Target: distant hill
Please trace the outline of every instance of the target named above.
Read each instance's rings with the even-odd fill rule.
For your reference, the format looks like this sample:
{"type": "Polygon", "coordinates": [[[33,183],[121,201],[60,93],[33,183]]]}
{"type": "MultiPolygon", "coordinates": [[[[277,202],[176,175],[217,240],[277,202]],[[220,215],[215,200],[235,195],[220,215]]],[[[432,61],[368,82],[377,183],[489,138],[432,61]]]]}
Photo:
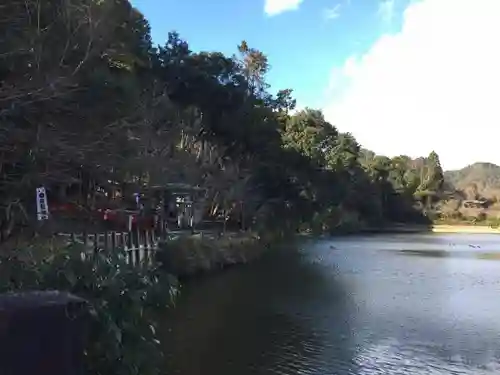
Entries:
{"type": "Polygon", "coordinates": [[[444,173],[446,184],[447,185],[459,191],[463,192],[464,198],[468,199],[485,198],[495,198],[500,201],[500,166],[490,163],[478,162],[459,170],[447,171],[444,173]]]}

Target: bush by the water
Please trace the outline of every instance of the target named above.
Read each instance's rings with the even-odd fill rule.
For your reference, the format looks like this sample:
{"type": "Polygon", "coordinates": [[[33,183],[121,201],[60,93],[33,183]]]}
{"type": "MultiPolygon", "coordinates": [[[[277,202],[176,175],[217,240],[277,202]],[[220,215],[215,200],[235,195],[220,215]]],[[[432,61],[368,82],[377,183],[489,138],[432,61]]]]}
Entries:
{"type": "Polygon", "coordinates": [[[155,375],[163,373],[163,350],[158,334],[158,315],[170,306],[177,290],[175,280],[158,268],[148,268],[134,267],[126,263],[125,253],[120,252],[103,251],[82,259],[80,247],[70,246],[46,255],[30,250],[11,252],[0,256],[0,292],[43,290],[55,290],[66,291],[83,298],[89,302],[91,321],[89,329],[89,338],[85,354],[85,374],[100,375],[155,375]]]}
{"type": "Polygon", "coordinates": [[[179,276],[191,276],[198,273],[208,272],[212,271],[236,264],[243,264],[259,256],[267,246],[267,242],[259,236],[247,234],[236,236],[225,236],[218,238],[213,238],[206,236],[187,236],[167,241],[161,244],[161,250],[158,254],[158,258],[167,272],[179,276]]]}

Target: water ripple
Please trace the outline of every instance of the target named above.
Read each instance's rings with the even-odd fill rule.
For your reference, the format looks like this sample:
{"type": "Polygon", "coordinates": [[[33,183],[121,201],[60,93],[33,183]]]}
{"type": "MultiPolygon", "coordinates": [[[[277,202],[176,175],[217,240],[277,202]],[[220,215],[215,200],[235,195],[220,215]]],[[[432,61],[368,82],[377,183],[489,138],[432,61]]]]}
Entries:
{"type": "Polygon", "coordinates": [[[408,235],[404,236],[375,236],[340,238],[310,242],[298,253],[277,253],[264,262],[235,272],[229,272],[186,289],[172,318],[166,340],[170,353],[168,366],[170,372],[185,375],[215,374],[220,375],[297,375],[446,375],[495,375],[500,373],[500,318],[500,300],[498,296],[500,281],[500,238],[486,235],[408,235]]]}

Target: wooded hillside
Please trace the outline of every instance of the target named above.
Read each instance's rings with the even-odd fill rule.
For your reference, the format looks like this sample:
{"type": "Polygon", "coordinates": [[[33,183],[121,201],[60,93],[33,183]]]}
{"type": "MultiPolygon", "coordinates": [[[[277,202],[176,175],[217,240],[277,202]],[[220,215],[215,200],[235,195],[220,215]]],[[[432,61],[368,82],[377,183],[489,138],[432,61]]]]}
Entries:
{"type": "Polygon", "coordinates": [[[447,171],[445,173],[445,180],[457,190],[462,191],[466,199],[477,199],[482,198],[498,200],[500,197],[500,166],[490,163],[480,163],[478,162],[459,170],[447,171]]]}
{"type": "Polygon", "coordinates": [[[196,52],[174,31],[161,46],[153,46],[148,21],[126,0],[102,1],[87,0],[65,1],[12,0],[0,7],[0,238],[4,240],[21,229],[34,227],[35,188],[44,185],[55,198],[55,192],[77,184],[80,195],[75,198],[84,212],[92,209],[95,186],[109,182],[135,184],[140,188],[174,182],[180,182],[205,188],[209,214],[223,209],[232,221],[242,217],[255,228],[279,229],[315,228],[327,231],[393,221],[427,222],[415,204],[415,195],[421,200],[435,195],[442,185],[442,172],[437,154],[433,153],[423,161],[411,162],[404,157],[390,159],[363,152],[355,139],[326,121],[320,111],[308,109],[292,114],[295,104],[291,90],[285,89],[271,95],[266,79],[270,64],[264,53],[242,42],[231,57],[218,52],[196,52]]]}

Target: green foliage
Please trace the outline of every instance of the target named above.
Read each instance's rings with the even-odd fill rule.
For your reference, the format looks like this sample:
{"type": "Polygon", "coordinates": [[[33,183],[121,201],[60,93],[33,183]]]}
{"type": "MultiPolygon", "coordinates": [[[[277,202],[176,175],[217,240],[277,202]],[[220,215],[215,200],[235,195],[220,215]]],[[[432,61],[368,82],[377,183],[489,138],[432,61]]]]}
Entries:
{"type": "Polygon", "coordinates": [[[33,215],[32,188],[42,184],[52,191],[71,183],[79,184],[83,192],[79,202],[84,208],[93,205],[91,186],[111,180],[143,186],[175,182],[203,186],[206,190],[207,211],[213,216],[223,211],[231,223],[244,222],[254,230],[293,231],[314,220],[329,222],[324,228],[338,228],[338,222],[359,223],[425,220],[414,206],[416,192],[431,191],[437,194],[442,184],[442,173],[437,155],[433,153],[419,163],[406,157],[390,159],[364,152],[351,134],[339,132],[318,110],[308,109],[292,114],[296,103],[291,89],[278,90],[276,95],[271,94],[266,79],[270,64],[266,55],[243,40],[231,57],[219,52],[194,52],[178,33],[172,31],[163,45],[153,48],[147,20],[125,0],[107,1],[82,0],[45,2],[16,0],[3,7],[0,16],[0,30],[10,37],[0,40],[5,58],[0,61],[0,73],[4,83],[0,98],[6,109],[0,112],[0,126],[3,132],[0,189],[4,192],[0,206],[0,235],[6,239],[22,224],[27,225],[33,215]]]}
{"type": "Polygon", "coordinates": [[[174,280],[170,277],[157,269],[143,269],[127,265],[124,253],[102,251],[84,260],[78,247],[71,246],[51,255],[40,257],[35,253],[18,251],[9,256],[4,254],[0,259],[0,291],[56,290],[67,291],[89,301],[91,319],[90,324],[89,339],[85,354],[85,374],[108,375],[116,374],[131,375],[147,375],[162,374],[163,349],[157,333],[158,329],[158,316],[172,303],[176,288],[174,280]]]}
{"type": "Polygon", "coordinates": [[[420,192],[429,192],[426,196],[436,194],[441,192],[443,187],[444,179],[442,167],[441,167],[438,155],[433,151],[429,155],[425,161],[421,171],[421,175],[420,184],[417,189],[420,192]]]}

